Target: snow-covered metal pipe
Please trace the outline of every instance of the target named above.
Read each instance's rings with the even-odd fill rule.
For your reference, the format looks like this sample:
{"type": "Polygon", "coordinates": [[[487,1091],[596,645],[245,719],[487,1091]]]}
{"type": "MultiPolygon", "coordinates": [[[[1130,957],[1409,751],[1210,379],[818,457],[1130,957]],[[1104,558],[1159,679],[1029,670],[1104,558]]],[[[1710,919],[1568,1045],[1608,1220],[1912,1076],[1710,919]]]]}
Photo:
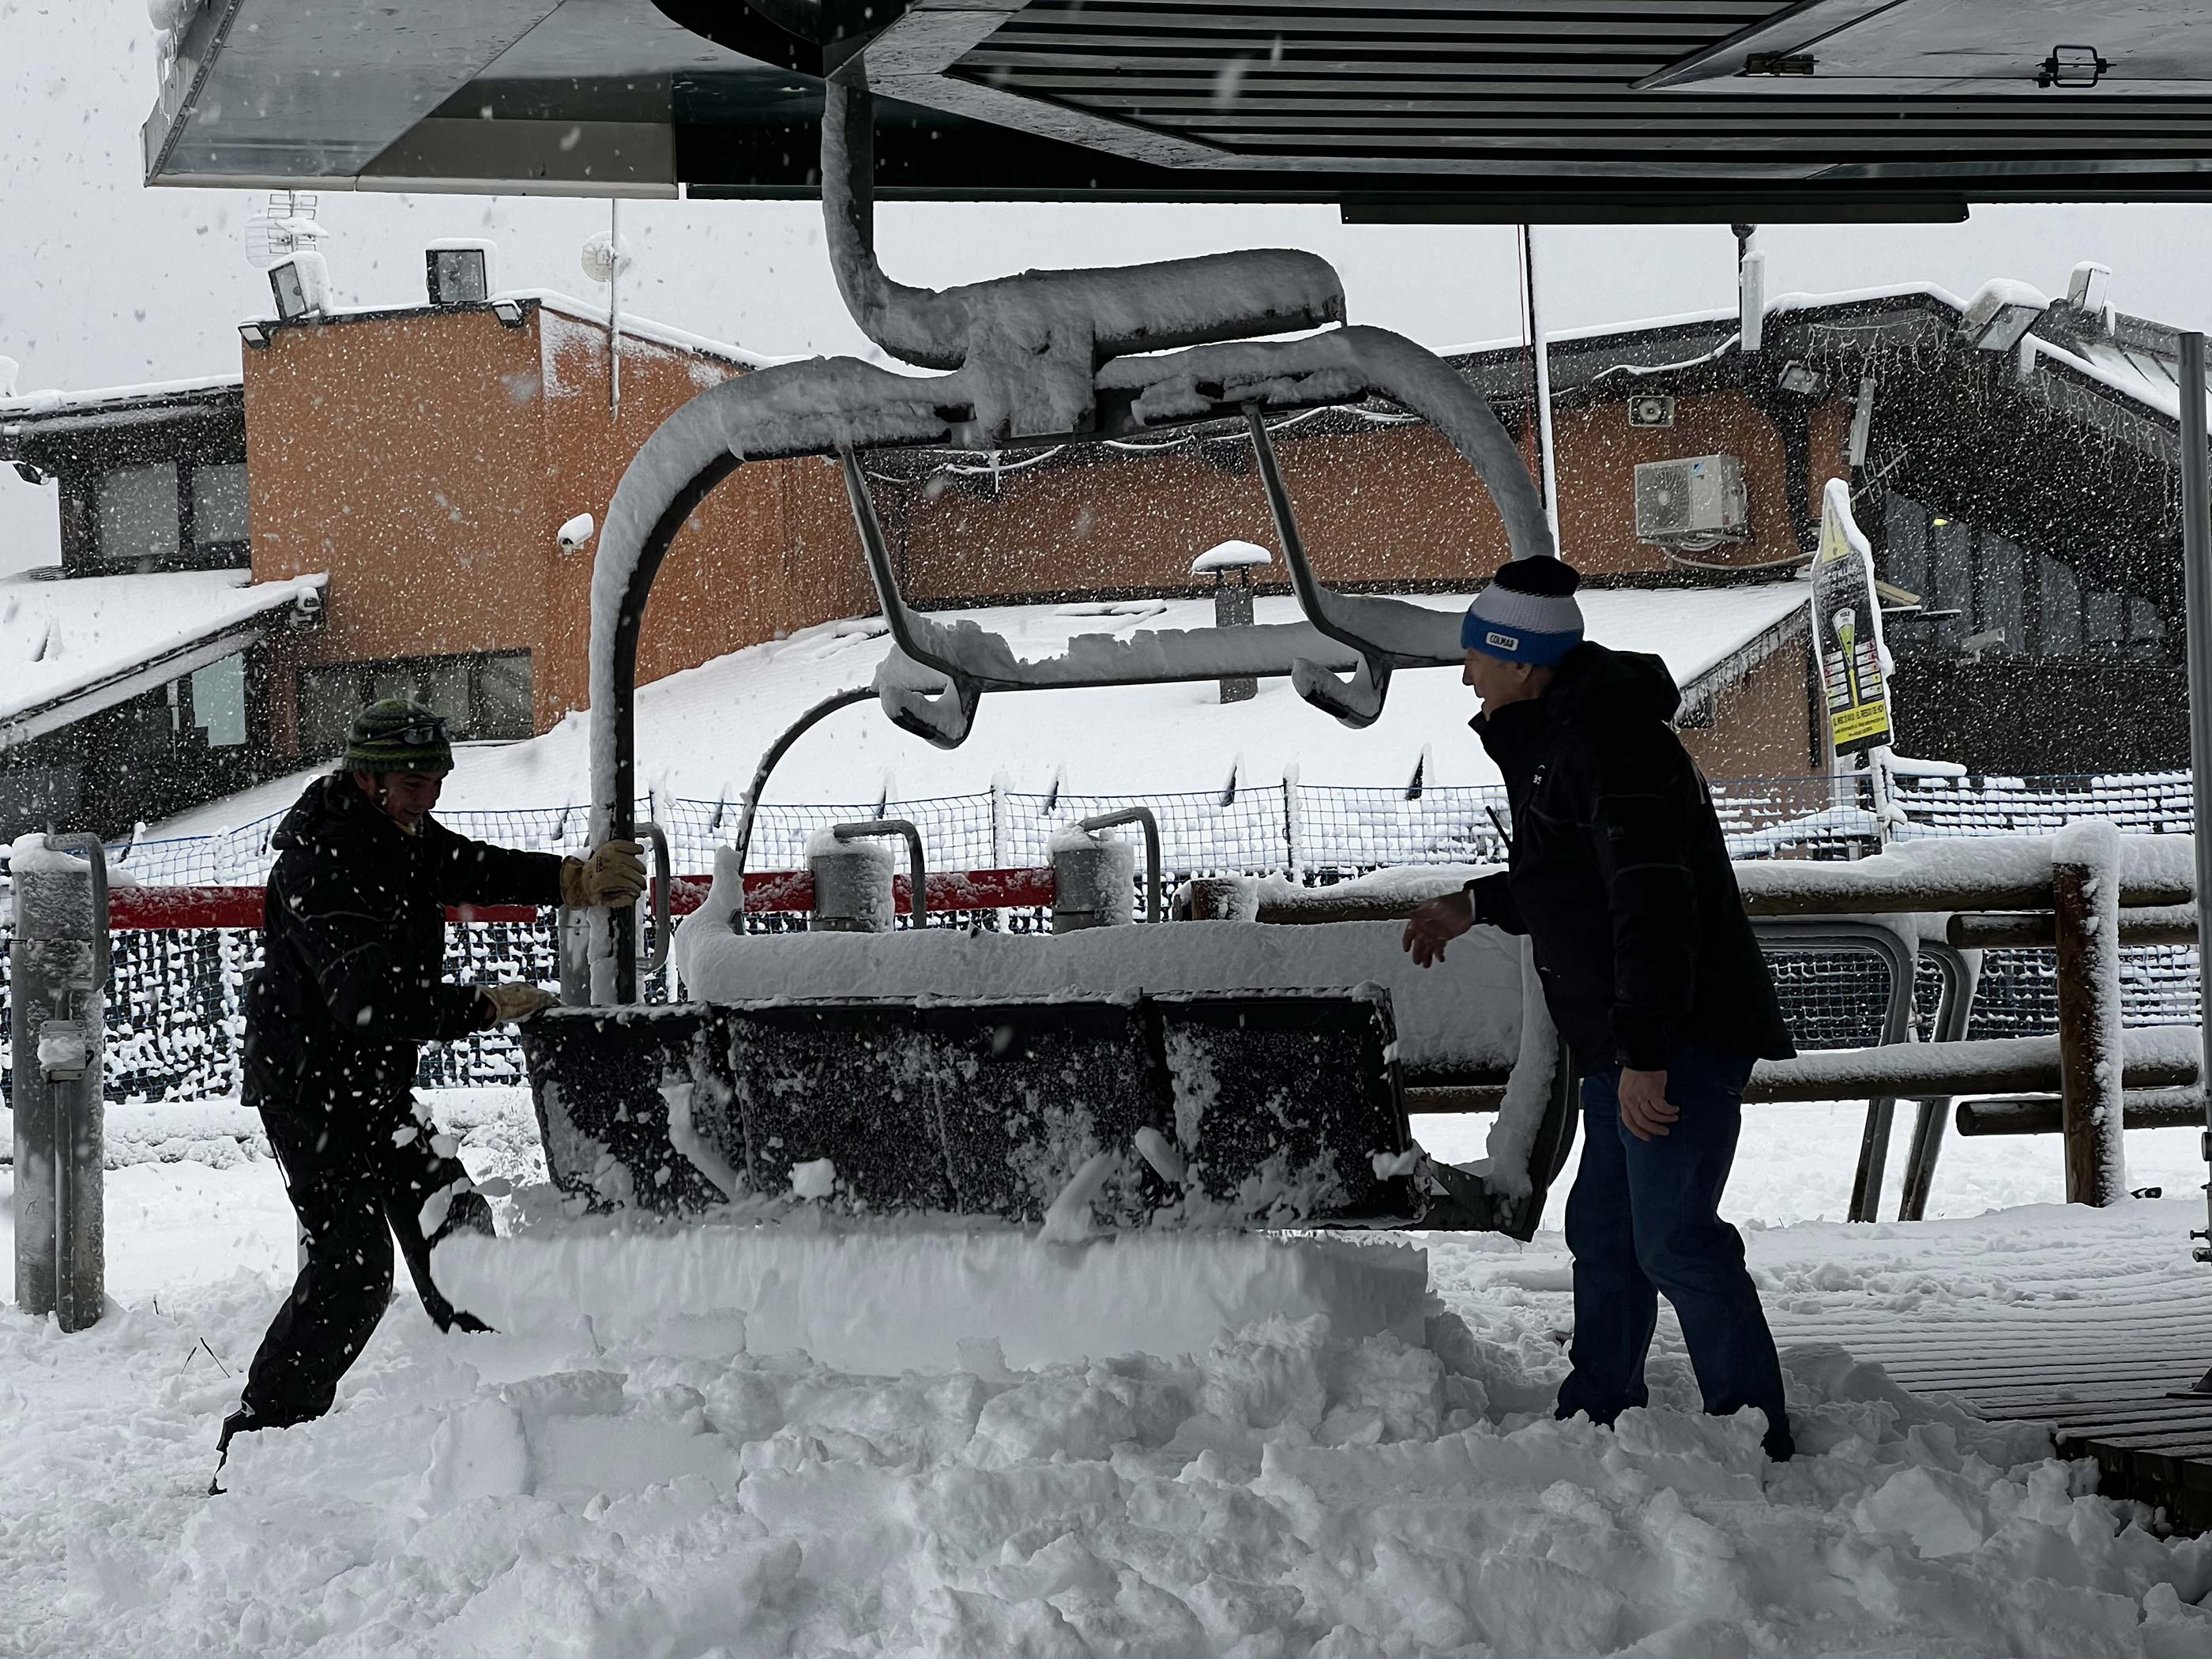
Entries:
{"type": "Polygon", "coordinates": [[[1080,374],[1087,393],[1091,372],[1109,357],[1208,342],[1304,331],[1344,321],[1345,300],[1341,282],[1328,262],[1299,249],[1243,251],[1120,268],[1034,271],[937,292],[899,283],[884,274],[874,246],[872,171],[873,97],[868,91],[826,82],[821,164],[825,234],[835,274],[849,311],[868,337],[896,357],[925,368],[957,369],[981,353],[1011,349],[1059,359],[1080,374]]]}

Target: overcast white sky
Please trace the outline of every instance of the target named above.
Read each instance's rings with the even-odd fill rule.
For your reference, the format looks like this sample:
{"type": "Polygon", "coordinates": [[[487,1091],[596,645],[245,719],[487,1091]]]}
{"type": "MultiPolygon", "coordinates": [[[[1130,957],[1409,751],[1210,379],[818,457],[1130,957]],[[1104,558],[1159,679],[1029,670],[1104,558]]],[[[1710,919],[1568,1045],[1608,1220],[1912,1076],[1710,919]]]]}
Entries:
{"type": "MultiPolygon", "coordinates": [[[[0,354],[21,362],[20,390],[94,387],[234,370],[240,349],[234,323],[269,311],[266,283],[244,256],[243,222],[253,203],[244,192],[143,188],[138,130],[156,94],[144,0],[0,0],[0,354]]],[[[1120,264],[1242,246],[1301,246],[1331,259],[1344,277],[1355,320],[1390,325],[1437,347],[1517,334],[1512,233],[1505,227],[1345,228],[1328,208],[891,205],[879,212],[879,237],[887,267],[903,280],[943,285],[1035,266],[1120,264]]],[[[2096,258],[2114,267],[2117,304],[2164,320],[2212,329],[2212,207],[1981,209],[1963,226],[1774,227],[1762,233],[1771,294],[1930,281],[1963,295],[1997,275],[2061,291],[2074,262],[2096,258]]],[[[625,203],[622,217],[637,264],[625,283],[625,309],[763,352],[847,351],[864,343],[843,313],[823,258],[811,204],[625,203]]],[[[319,209],[337,296],[343,303],[420,302],[424,242],[456,234],[496,238],[501,283],[603,295],[578,267],[580,244],[606,224],[606,204],[545,198],[399,196],[329,191],[319,209]]],[[[1548,326],[1574,327],[1731,305],[1735,244],[1724,226],[1548,228],[1538,233],[1548,326]]],[[[55,557],[53,496],[0,471],[0,570],[55,557]]]]}

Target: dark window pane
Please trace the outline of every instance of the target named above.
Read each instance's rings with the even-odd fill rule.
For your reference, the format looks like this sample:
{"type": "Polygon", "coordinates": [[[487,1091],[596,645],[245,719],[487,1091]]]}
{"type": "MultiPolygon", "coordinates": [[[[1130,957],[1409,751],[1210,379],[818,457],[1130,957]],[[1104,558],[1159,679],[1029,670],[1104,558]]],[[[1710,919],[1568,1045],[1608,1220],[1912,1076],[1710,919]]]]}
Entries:
{"type": "Polygon", "coordinates": [[[125,562],[173,557],[178,553],[179,532],[177,470],[173,462],[113,470],[100,477],[96,495],[99,556],[106,561],[125,562]]]}
{"type": "Polygon", "coordinates": [[[1959,613],[1941,622],[1936,634],[1942,652],[1947,655],[1957,654],[1966,635],[1973,630],[1968,621],[1972,612],[1973,576],[1970,527],[1957,520],[1938,515],[1931,520],[1929,533],[1929,610],[1959,613]]]}
{"type": "Polygon", "coordinates": [[[362,665],[350,664],[308,667],[301,670],[298,703],[299,741],[301,753],[312,756],[333,756],[343,750],[353,717],[368,699],[363,695],[362,665]]]}
{"type": "Polygon", "coordinates": [[[2021,548],[2000,537],[1984,532],[1980,538],[1979,580],[1976,585],[1976,633],[1986,636],[1981,647],[1984,653],[2016,653],[2024,647],[2025,562],[2021,548]]]}
{"type": "Polygon", "coordinates": [[[468,660],[465,657],[423,660],[409,665],[415,688],[409,695],[445,717],[451,734],[459,738],[476,736],[470,703],[468,660]]]}
{"type": "Polygon", "coordinates": [[[2046,555],[2039,559],[2038,571],[2040,591],[2040,653],[2046,657],[2068,658],[2080,655],[2082,648],[2081,613],[2078,586],[2072,568],[2046,555]]]}
{"type": "Polygon", "coordinates": [[[2124,596],[2111,592],[2094,592],[2087,596],[2083,608],[2087,648],[2092,654],[2105,654],[2118,652],[2125,637],[2124,596]]]}
{"type": "Polygon", "coordinates": [[[210,748],[232,747],[244,744],[247,737],[245,657],[242,652],[197,671],[191,677],[194,724],[204,731],[210,748]]]}
{"type": "Polygon", "coordinates": [[[532,659],[528,653],[514,653],[482,658],[476,662],[475,735],[483,738],[522,738],[533,735],[532,659]]]}
{"type": "Polygon", "coordinates": [[[194,544],[198,547],[244,543],[248,539],[246,472],[244,463],[194,466],[191,476],[194,544]]]}
{"type": "Polygon", "coordinates": [[[1917,595],[1924,596],[1927,584],[1927,544],[1929,515],[1925,507],[1907,497],[1893,494],[1887,497],[1885,514],[1887,537],[1887,579],[1895,585],[1917,595]]]}

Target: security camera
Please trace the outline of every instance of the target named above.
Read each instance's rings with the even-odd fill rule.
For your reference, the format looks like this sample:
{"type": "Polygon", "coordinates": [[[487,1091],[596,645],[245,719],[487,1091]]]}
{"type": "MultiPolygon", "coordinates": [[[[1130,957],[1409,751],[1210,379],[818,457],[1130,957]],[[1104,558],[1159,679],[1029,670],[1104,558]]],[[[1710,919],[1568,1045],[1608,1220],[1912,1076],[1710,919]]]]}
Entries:
{"type": "Polygon", "coordinates": [[[563,524],[556,534],[558,544],[564,552],[573,553],[588,543],[595,532],[595,523],[591,514],[577,514],[563,524]]]}

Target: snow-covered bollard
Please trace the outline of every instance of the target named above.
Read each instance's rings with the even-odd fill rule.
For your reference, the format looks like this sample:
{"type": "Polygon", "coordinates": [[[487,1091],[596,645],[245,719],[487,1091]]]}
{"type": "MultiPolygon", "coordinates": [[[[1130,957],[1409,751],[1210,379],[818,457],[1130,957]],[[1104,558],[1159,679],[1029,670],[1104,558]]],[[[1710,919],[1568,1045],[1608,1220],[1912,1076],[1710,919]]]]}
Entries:
{"type": "Polygon", "coordinates": [[[64,1331],[82,1330],[99,1321],[104,1297],[102,1021],[107,963],[106,886],[102,851],[93,836],[70,836],[64,845],[82,846],[85,858],[50,845],[48,836],[31,834],[15,841],[9,855],[13,915],[9,947],[15,1188],[15,1278],[18,1306],[33,1316],[55,1313],[64,1331]]]}
{"type": "Polygon", "coordinates": [[[1053,875],[1052,932],[1055,934],[1130,923],[1136,849],[1127,838],[1075,825],[1059,831],[1050,839],[1048,855],[1053,875]]]}
{"type": "Polygon", "coordinates": [[[814,894],[809,931],[872,933],[892,931],[896,909],[893,849],[878,839],[842,839],[826,830],[811,836],[805,849],[814,894]]]}
{"type": "Polygon", "coordinates": [[[2069,823],[2055,836],[2052,856],[2061,1089],[2067,1201],[2105,1206],[2127,1196],[2124,1156],[2118,939],[2120,837],[2109,819],[2086,819],[2069,823]]]}

